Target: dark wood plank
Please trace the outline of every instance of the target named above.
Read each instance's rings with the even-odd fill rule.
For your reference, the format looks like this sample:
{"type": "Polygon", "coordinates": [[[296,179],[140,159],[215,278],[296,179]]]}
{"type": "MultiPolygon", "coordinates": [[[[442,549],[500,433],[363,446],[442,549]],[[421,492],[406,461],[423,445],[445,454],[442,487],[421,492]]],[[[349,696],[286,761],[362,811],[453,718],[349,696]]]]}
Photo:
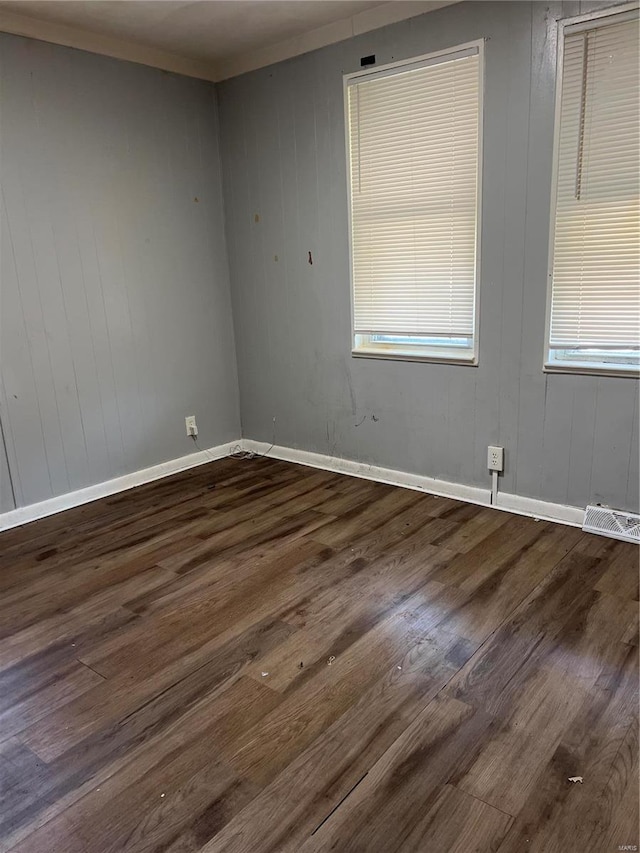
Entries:
{"type": "MultiPolygon", "coordinates": [[[[500,848],[500,853],[514,853],[523,849],[536,853],[549,850],[575,849],[589,849],[594,837],[602,840],[602,828],[609,829],[612,821],[603,816],[602,811],[608,804],[608,789],[618,764],[625,768],[626,742],[637,734],[638,716],[638,649],[620,644],[611,666],[598,679],[593,690],[586,692],[578,708],[572,724],[563,735],[500,848]],[[581,775],[584,783],[570,783],[569,778],[581,775]]],[[[622,803],[625,787],[638,788],[630,766],[622,783],[619,800],[613,807],[622,803]]],[[[631,830],[625,843],[637,843],[631,830]]],[[[592,849],[614,850],[618,847],[596,846],[592,849]]]]}
{"type": "Polygon", "coordinates": [[[592,853],[637,843],[638,753],[638,550],[634,546],[474,505],[272,460],[225,459],[0,535],[0,849],[19,853],[141,851],[260,853],[337,850],[344,851],[588,851],[592,853]]]}
{"type": "Polygon", "coordinates": [[[503,836],[511,821],[510,817],[471,798],[457,795],[444,786],[457,765],[490,724],[490,718],[466,705],[444,695],[432,701],[369,771],[348,798],[349,807],[335,811],[300,849],[302,853],[334,849],[342,851],[389,850],[418,851],[449,848],[435,845],[452,841],[454,849],[463,850],[475,831],[485,843],[484,849],[491,849],[503,836]],[[451,818],[457,810],[456,825],[451,827],[451,818]]]}
{"type": "Polygon", "coordinates": [[[278,853],[285,850],[297,850],[340,805],[376,762],[438,692],[468,655],[460,647],[457,638],[441,634],[437,641],[432,639],[417,642],[398,664],[394,664],[343,714],[280,772],[244,810],[239,813],[209,845],[209,849],[229,853],[278,853]]]}

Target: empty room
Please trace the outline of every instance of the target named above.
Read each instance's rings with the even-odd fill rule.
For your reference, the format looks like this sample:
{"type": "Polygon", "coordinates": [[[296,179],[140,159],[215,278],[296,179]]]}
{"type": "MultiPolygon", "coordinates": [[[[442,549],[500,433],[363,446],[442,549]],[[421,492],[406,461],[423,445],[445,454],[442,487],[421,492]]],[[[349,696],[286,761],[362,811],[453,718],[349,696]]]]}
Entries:
{"type": "Polygon", "coordinates": [[[638,3],[501,0],[0,0],[0,853],[613,853],[639,850],[639,729],[640,26],[638,3]]]}

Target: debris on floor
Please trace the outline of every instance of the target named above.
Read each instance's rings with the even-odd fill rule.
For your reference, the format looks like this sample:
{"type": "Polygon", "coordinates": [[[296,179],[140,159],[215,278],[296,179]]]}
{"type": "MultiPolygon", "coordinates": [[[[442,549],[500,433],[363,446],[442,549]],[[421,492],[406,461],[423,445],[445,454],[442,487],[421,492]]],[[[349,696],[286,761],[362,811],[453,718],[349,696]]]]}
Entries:
{"type": "Polygon", "coordinates": [[[583,783],[583,777],[581,776],[574,776],[572,777],[568,777],[568,781],[572,783],[583,783]]]}
{"type": "Polygon", "coordinates": [[[329,667],[336,659],[336,657],[332,655],[332,656],[329,657],[328,662],[329,667]]]}
{"type": "Polygon", "coordinates": [[[269,675],[269,672],[265,671],[262,671],[261,673],[262,677],[265,677],[269,675]]]}
{"type": "Polygon", "coordinates": [[[301,661],[299,665],[299,668],[302,669],[304,665],[302,661],[301,661]]]}

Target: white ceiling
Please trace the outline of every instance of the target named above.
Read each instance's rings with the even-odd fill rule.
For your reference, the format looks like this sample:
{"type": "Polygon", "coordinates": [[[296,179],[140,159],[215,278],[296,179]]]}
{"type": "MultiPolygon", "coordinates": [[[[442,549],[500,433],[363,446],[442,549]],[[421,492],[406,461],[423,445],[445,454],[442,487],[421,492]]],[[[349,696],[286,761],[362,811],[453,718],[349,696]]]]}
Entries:
{"type": "Polygon", "coordinates": [[[448,4],[453,1],[398,0],[382,3],[378,0],[89,0],[1,0],[0,5],[0,29],[175,70],[209,79],[220,79],[276,61],[448,4]]]}

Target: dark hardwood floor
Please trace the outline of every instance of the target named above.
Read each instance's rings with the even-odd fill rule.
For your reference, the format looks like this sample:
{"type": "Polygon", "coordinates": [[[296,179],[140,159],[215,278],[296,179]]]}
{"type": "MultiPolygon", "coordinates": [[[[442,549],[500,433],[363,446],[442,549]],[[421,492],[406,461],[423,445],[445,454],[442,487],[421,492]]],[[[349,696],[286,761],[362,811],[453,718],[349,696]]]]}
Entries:
{"type": "Polygon", "coordinates": [[[102,853],[109,851],[240,853],[380,852],[602,853],[638,843],[638,548],[566,527],[267,459],[226,459],[0,535],[0,849],[24,853],[102,853]]]}

